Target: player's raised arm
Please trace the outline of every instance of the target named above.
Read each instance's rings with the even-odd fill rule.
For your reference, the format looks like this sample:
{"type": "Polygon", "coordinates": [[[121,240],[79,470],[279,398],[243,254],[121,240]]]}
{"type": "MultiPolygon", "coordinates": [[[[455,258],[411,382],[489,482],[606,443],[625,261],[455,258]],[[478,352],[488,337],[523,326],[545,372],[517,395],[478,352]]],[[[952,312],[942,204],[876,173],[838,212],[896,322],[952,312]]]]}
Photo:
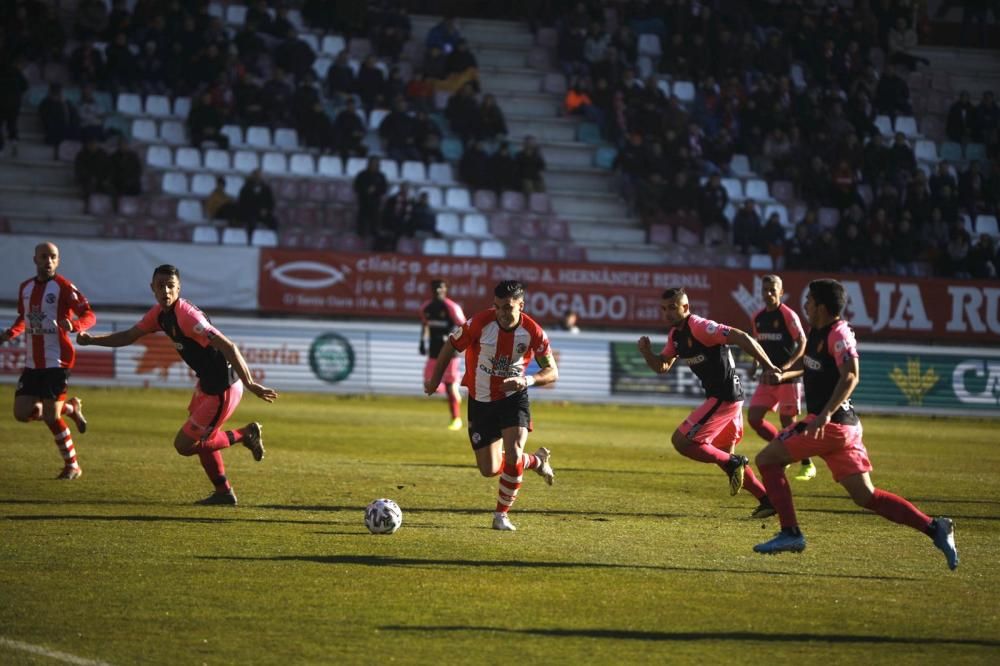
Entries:
{"type": "Polygon", "coordinates": [[[663,374],[668,372],[676,360],[676,357],[666,358],[661,354],[654,354],[652,350],[650,338],[647,336],[641,336],[638,340],[637,346],[640,353],[643,357],[648,367],[658,374],[663,374]]]}
{"type": "Polygon", "coordinates": [[[210,345],[222,353],[244,385],[247,390],[266,402],[272,402],[279,396],[275,390],[255,382],[251,372],[244,358],[237,345],[220,332],[216,330],[210,337],[210,345]]]}
{"type": "Polygon", "coordinates": [[[137,326],[134,326],[129,329],[101,335],[92,335],[86,332],[82,331],[77,334],[76,342],[80,346],[88,346],[121,347],[130,345],[148,333],[137,326]]]}
{"type": "Polygon", "coordinates": [[[764,350],[756,340],[750,335],[739,329],[730,327],[729,337],[732,342],[749,355],[763,368],[766,373],[775,374],[778,370],[771,361],[764,350]]]}

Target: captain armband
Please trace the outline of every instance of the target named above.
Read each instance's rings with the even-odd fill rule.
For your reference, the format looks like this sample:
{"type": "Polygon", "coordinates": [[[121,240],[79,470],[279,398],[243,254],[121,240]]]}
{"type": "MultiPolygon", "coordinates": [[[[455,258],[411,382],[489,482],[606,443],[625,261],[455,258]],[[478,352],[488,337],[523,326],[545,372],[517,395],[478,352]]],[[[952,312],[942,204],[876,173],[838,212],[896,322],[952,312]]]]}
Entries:
{"type": "Polygon", "coordinates": [[[554,359],[551,353],[547,353],[536,358],[538,365],[542,368],[548,368],[554,366],[554,359]]]}

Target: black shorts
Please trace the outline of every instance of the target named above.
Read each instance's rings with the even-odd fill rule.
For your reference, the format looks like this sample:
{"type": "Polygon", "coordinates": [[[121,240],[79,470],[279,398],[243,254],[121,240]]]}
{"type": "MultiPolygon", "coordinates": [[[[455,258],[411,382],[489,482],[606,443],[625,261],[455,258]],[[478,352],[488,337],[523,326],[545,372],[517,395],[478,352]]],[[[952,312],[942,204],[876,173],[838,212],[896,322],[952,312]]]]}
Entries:
{"type": "Polygon", "coordinates": [[[488,446],[502,437],[502,429],[510,427],[525,427],[531,432],[532,428],[528,390],[523,390],[497,401],[483,402],[475,400],[468,400],[468,431],[472,448],[477,450],[488,446]]]}
{"type": "Polygon", "coordinates": [[[45,400],[52,400],[56,401],[65,399],[70,372],[69,368],[49,368],[39,369],[25,368],[20,376],[14,396],[29,396],[45,400]]]}

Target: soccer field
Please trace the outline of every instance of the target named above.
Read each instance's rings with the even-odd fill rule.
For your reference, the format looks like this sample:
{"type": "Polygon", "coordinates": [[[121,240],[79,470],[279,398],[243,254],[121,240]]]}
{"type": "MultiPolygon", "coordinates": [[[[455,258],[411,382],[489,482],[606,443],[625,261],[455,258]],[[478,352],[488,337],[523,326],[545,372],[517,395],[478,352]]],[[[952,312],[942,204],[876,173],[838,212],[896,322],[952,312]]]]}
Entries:
{"type": "MultiPolygon", "coordinates": [[[[212,490],[196,458],[178,457],[170,443],[184,416],[189,392],[79,388],[91,427],[75,440],[85,475],[73,483],[54,481],[62,462],[45,426],[13,422],[11,386],[0,397],[0,664],[51,664],[55,657],[119,664],[650,663],[999,663],[1000,446],[996,421],[862,416],[876,483],[909,498],[929,514],[953,516],[962,565],[953,573],[927,537],[856,508],[822,465],[815,481],[792,483],[809,548],[801,555],[759,556],[750,549],[778,529],[776,520],[750,521],[746,517],[757,502],[747,494],[729,497],[726,478],[717,468],[680,457],[667,440],[687,409],[533,404],[536,427],[528,448],[551,447],[556,478],[551,488],[529,471],[513,512],[516,534],[490,530],[497,482],[479,477],[465,433],[449,432],[442,399],[349,398],[285,393],[273,406],[246,396],[233,424],[262,420],[268,456],[258,464],[242,446],[224,452],[228,472],[240,499],[239,507],[199,507],[191,504],[212,490]],[[378,496],[394,498],[404,511],[404,526],[392,536],[370,536],[363,525],[363,507],[378,496]]],[[[740,448],[751,457],[762,445],[751,431],[740,448]]]]}

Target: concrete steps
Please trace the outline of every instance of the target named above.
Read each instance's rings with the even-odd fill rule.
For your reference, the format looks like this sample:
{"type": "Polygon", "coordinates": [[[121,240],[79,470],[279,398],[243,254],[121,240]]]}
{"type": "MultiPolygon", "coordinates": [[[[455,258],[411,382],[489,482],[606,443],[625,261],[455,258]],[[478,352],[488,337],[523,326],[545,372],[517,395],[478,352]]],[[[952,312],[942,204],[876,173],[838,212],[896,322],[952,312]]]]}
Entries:
{"type": "Polygon", "coordinates": [[[508,128],[508,135],[512,141],[520,141],[527,136],[532,136],[541,141],[566,142],[575,142],[580,121],[577,117],[549,117],[527,116],[518,114],[505,114],[508,128]]]}
{"type": "MultiPolygon", "coordinates": [[[[534,36],[529,29],[526,24],[520,22],[496,20],[483,20],[467,18],[460,18],[455,20],[459,32],[469,43],[472,48],[481,43],[502,43],[512,48],[528,49],[536,43],[534,36]]],[[[429,30],[441,21],[440,17],[421,15],[411,15],[411,35],[424,41],[429,30]]]]}
{"type": "Polygon", "coordinates": [[[0,186],[18,186],[22,188],[34,186],[63,187],[72,187],[74,183],[72,168],[69,164],[52,161],[50,152],[48,161],[44,162],[22,159],[24,144],[19,149],[19,157],[15,159],[0,159],[0,186]]]}
{"type": "Polygon", "coordinates": [[[32,186],[0,184],[0,214],[11,217],[15,214],[28,213],[40,215],[46,217],[57,217],[65,215],[76,215],[84,213],[84,203],[76,188],[70,187],[32,186]]]}
{"type": "Polygon", "coordinates": [[[596,193],[616,193],[616,189],[613,181],[606,171],[597,168],[575,167],[566,167],[559,165],[551,165],[544,175],[547,187],[552,190],[579,190],[596,193]]]}
{"type": "Polygon", "coordinates": [[[488,68],[480,67],[479,72],[479,78],[482,90],[493,94],[499,97],[504,96],[508,93],[537,93],[542,92],[544,74],[535,70],[507,68],[488,68]]]}
{"type": "MultiPolygon", "coordinates": [[[[511,113],[524,117],[551,119],[557,117],[562,101],[551,95],[538,92],[533,93],[523,92],[511,92],[497,95],[497,102],[506,116],[511,113]]],[[[489,88],[482,88],[488,92],[489,88]]]]}
{"type": "Polygon", "coordinates": [[[625,203],[616,194],[608,192],[588,192],[576,190],[566,191],[555,191],[550,189],[549,193],[552,209],[560,216],[570,219],[580,218],[589,216],[605,218],[624,218],[628,217],[625,203]]]}
{"type": "Polygon", "coordinates": [[[61,237],[100,237],[103,227],[100,221],[90,216],[65,214],[54,216],[21,211],[10,214],[0,211],[0,213],[8,217],[11,232],[26,234],[43,234],[57,239],[61,237]]]}

